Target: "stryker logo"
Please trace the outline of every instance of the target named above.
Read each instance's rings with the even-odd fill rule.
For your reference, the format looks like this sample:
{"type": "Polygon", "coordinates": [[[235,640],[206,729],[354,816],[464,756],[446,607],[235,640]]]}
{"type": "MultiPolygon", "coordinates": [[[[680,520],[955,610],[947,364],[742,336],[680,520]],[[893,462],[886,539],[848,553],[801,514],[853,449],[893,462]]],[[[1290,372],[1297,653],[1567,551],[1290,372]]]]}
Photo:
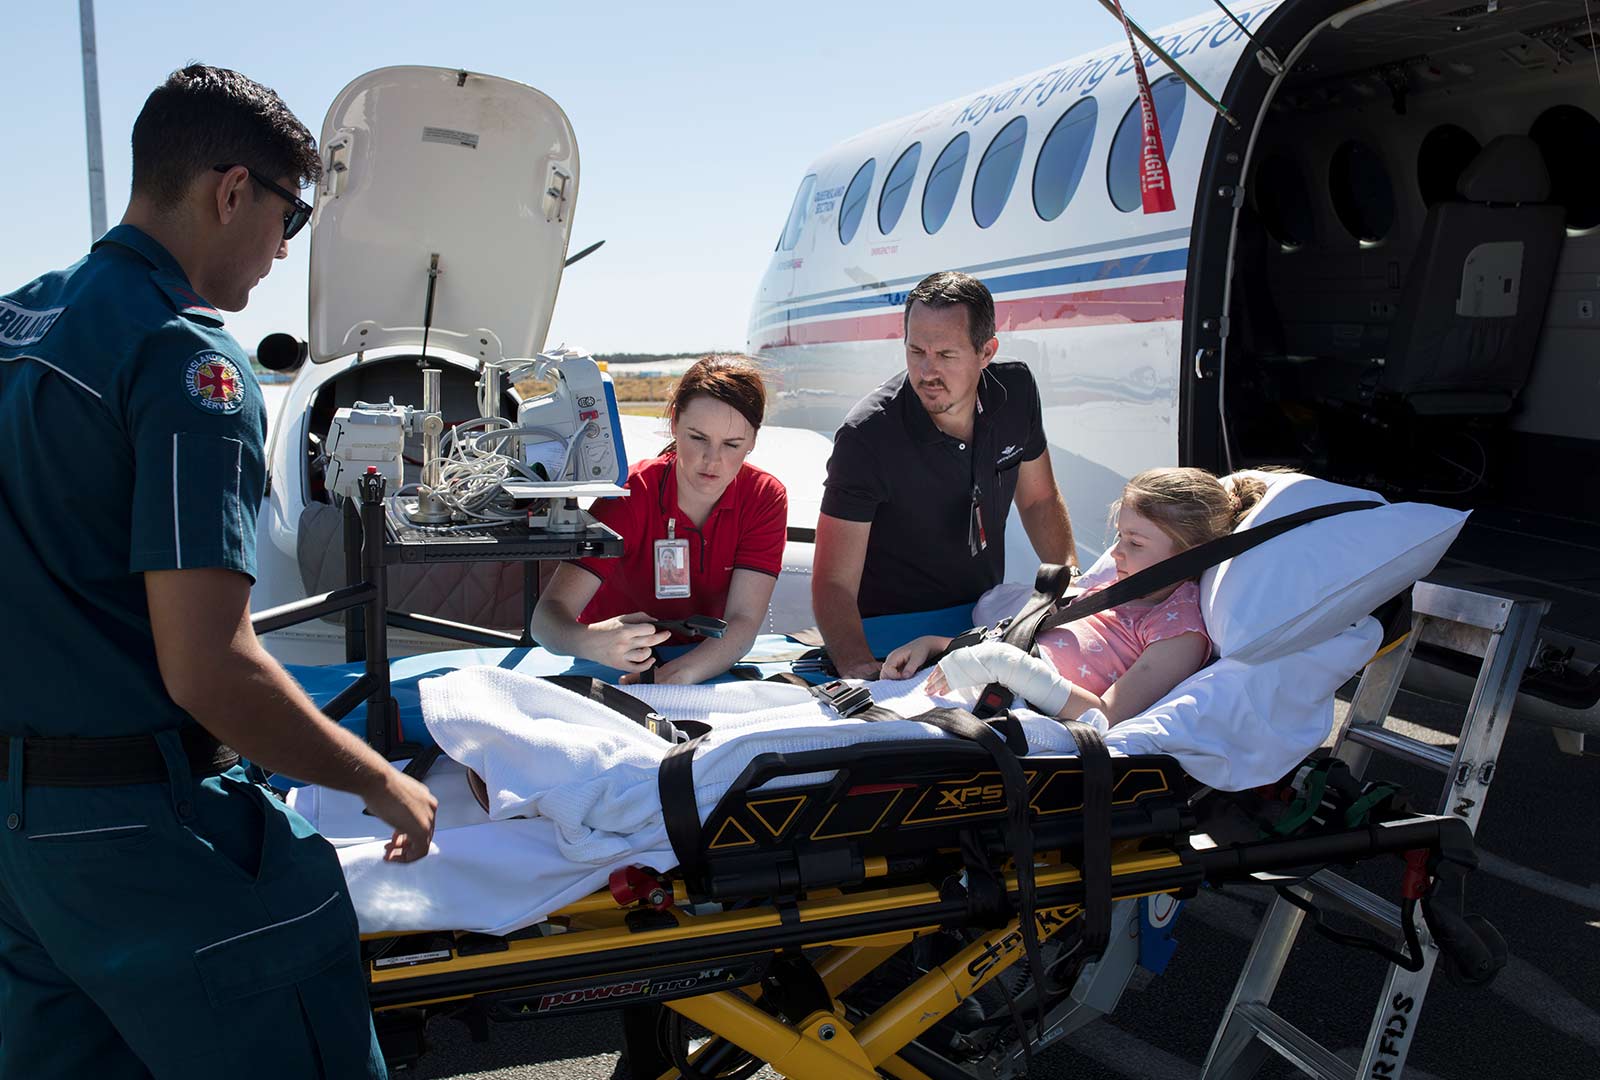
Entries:
{"type": "MultiPolygon", "coordinates": [[[[987,942],[982,952],[968,964],[966,971],[970,979],[974,980],[971,988],[976,988],[978,981],[999,962],[1001,958],[1013,952],[1023,944],[1020,928],[1011,930],[999,939],[987,942]]],[[[1041,940],[1051,936],[1075,916],[1073,908],[1047,908],[1037,910],[1035,916],[1037,933],[1041,940]]]]}
{"type": "Polygon", "coordinates": [[[972,809],[975,805],[1003,800],[1004,790],[1002,784],[990,784],[940,790],[938,794],[940,799],[934,811],[962,811],[972,809]]]}
{"type": "Polygon", "coordinates": [[[67,308],[59,308],[37,311],[21,307],[0,299],[0,345],[15,346],[24,346],[36,343],[46,335],[67,308]]]}

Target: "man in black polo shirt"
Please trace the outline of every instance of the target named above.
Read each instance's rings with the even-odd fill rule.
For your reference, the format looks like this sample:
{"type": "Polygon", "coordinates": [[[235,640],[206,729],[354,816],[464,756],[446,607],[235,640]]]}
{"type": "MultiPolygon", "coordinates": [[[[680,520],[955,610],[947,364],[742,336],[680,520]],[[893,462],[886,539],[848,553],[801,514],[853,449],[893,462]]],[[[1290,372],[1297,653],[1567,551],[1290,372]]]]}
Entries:
{"type": "Polygon", "coordinates": [[[1039,393],[1031,373],[1022,361],[992,361],[998,348],[993,299],[980,280],[954,270],[928,276],[907,295],[905,320],[906,371],[896,374],[854,407],[835,437],[816,536],[812,603],[831,657],[841,676],[875,679],[881,667],[868,648],[861,621],[864,616],[934,610],[972,602],[1004,578],[1005,525],[1012,500],[1041,562],[1076,564],[1071,525],[1046,450],[1039,393]]]}

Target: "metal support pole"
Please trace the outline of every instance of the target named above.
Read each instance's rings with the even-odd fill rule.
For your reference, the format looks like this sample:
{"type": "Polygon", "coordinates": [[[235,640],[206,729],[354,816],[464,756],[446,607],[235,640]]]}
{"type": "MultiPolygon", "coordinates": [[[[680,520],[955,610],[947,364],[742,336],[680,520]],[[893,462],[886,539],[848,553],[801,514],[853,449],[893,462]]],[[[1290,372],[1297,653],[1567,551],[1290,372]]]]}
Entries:
{"type": "Polygon", "coordinates": [[[91,223],[91,243],[97,240],[106,232],[107,226],[104,173],[93,0],[79,0],[83,82],[84,92],[88,179],[91,223]]]}
{"type": "Polygon", "coordinates": [[[387,600],[387,576],[384,550],[387,534],[384,478],[374,470],[359,479],[361,506],[360,514],[363,536],[362,561],[365,580],[374,587],[373,595],[364,612],[364,630],[366,641],[365,671],[372,683],[367,702],[366,737],[369,744],[387,757],[398,742],[398,709],[391,693],[386,628],[387,600]]]}
{"type": "MultiPolygon", "coordinates": [[[[356,499],[345,499],[343,507],[344,578],[347,587],[352,587],[367,581],[363,574],[362,545],[362,517],[356,499]]],[[[361,662],[366,658],[365,627],[362,611],[352,608],[345,611],[345,663],[361,662]]]]}

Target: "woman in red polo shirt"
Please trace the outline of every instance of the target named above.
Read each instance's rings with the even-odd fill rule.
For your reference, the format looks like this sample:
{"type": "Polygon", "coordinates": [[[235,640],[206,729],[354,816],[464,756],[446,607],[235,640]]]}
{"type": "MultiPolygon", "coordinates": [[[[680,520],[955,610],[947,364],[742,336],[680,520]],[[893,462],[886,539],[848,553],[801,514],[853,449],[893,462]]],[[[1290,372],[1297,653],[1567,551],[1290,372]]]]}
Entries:
{"type": "Polygon", "coordinates": [[[781,563],[787,525],[787,496],[781,481],[746,462],[764,416],[765,388],[756,366],[741,357],[709,357],[694,364],[680,380],[668,406],[673,440],[660,456],[634,463],[629,471],[628,496],[597,501],[590,513],[622,535],[625,550],[621,558],[580,560],[559,566],[532,615],[531,632],[544,647],[622,670],[630,683],[653,664],[652,649],[673,637],[654,625],[655,620],[679,620],[695,614],[725,619],[729,626],[721,639],[707,639],[657,670],[658,682],[696,683],[723,673],[748,652],[763,624],[781,563]]]}

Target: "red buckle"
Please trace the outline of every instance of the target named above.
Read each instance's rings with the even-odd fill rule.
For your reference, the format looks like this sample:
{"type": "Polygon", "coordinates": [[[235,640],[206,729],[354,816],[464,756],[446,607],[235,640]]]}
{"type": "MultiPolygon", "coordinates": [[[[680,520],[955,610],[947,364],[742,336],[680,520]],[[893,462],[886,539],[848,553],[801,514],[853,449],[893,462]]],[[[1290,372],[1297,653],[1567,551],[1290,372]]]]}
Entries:
{"type": "Polygon", "coordinates": [[[1402,882],[1401,893],[1404,899],[1418,900],[1424,897],[1428,891],[1430,878],[1427,869],[1428,851],[1424,849],[1415,849],[1406,852],[1404,856],[1407,866],[1402,882]]]}
{"type": "Polygon", "coordinates": [[[639,866],[626,866],[613,871],[609,876],[608,887],[617,905],[625,907],[640,904],[652,910],[666,911],[674,905],[672,890],[662,883],[654,872],[639,866]]]}

